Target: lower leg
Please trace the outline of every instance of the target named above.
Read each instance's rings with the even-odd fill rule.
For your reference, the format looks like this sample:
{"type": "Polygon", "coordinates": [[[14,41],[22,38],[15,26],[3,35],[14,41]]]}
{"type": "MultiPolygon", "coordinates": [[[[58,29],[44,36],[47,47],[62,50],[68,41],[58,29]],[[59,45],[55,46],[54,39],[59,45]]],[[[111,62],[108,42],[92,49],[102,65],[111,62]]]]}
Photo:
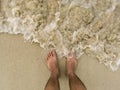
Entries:
{"type": "Polygon", "coordinates": [[[76,75],[77,74],[70,74],[69,76],[68,74],[69,80],[70,90],[86,90],[86,88],[84,84],[82,82],[76,75]]]}
{"type": "Polygon", "coordinates": [[[52,74],[51,75],[46,85],[45,90],[60,90],[58,77],[52,74]]]}
{"type": "Polygon", "coordinates": [[[57,56],[55,51],[53,51],[49,53],[47,59],[47,64],[49,71],[50,69],[51,75],[46,85],[45,90],[60,90],[59,83],[59,79],[58,81],[59,77],[59,68],[57,62],[57,56]]]}
{"type": "Polygon", "coordinates": [[[85,86],[82,82],[77,76],[75,73],[75,70],[78,62],[76,58],[75,53],[71,53],[73,52],[69,53],[68,57],[67,58],[67,73],[69,80],[70,90],[87,90],[85,86]]]}

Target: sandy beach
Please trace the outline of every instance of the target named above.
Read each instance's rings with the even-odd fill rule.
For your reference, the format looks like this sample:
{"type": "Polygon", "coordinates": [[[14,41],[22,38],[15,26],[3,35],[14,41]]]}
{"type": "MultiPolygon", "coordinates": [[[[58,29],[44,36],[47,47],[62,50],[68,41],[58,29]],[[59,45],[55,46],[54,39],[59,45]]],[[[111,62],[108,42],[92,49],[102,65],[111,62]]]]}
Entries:
{"type": "MultiPolygon", "coordinates": [[[[40,48],[38,44],[27,42],[25,42],[22,35],[16,35],[0,34],[0,90],[44,90],[44,88],[48,79],[50,74],[47,68],[45,63],[47,52],[49,50],[44,50],[41,48],[40,48]]],[[[85,84],[87,88],[87,90],[120,90],[119,84],[120,82],[119,78],[120,74],[120,70],[113,72],[105,67],[104,65],[98,63],[98,61],[86,56],[87,55],[83,55],[79,60],[78,68],[77,68],[76,72],[79,77],[85,84]]],[[[65,73],[65,59],[63,58],[59,58],[59,62],[61,70],[61,74],[60,81],[61,90],[69,90],[68,77],[67,79],[64,73],[65,73]]]]}

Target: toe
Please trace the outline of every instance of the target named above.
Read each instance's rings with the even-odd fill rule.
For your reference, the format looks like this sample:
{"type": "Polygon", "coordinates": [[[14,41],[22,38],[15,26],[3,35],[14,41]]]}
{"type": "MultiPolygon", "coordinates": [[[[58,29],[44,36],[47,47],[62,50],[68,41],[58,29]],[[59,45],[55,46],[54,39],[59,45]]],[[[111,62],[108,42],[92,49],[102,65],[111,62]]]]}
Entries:
{"type": "Polygon", "coordinates": [[[50,55],[50,53],[48,53],[47,56],[47,61],[50,55]]]}
{"type": "Polygon", "coordinates": [[[69,52],[67,58],[72,58],[73,56],[72,52],[69,52]]]}
{"type": "Polygon", "coordinates": [[[53,51],[51,51],[51,56],[54,56],[53,51]]]}
{"type": "Polygon", "coordinates": [[[50,55],[50,51],[48,54],[48,58],[50,55]]]}
{"type": "Polygon", "coordinates": [[[53,56],[56,56],[56,51],[54,49],[52,52],[53,56]]]}
{"type": "Polygon", "coordinates": [[[69,52],[67,58],[71,58],[76,57],[75,52],[69,52]]]}
{"type": "Polygon", "coordinates": [[[50,55],[51,56],[53,56],[53,52],[51,50],[50,55]]]}
{"type": "Polygon", "coordinates": [[[51,54],[51,52],[49,52],[47,56],[47,60],[50,58],[51,54]]]}
{"type": "Polygon", "coordinates": [[[69,51],[68,56],[71,56],[71,52],[70,53],[69,51]]]}
{"type": "Polygon", "coordinates": [[[49,58],[51,56],[51,52],[49,52],[48,55],[49,58]]]}

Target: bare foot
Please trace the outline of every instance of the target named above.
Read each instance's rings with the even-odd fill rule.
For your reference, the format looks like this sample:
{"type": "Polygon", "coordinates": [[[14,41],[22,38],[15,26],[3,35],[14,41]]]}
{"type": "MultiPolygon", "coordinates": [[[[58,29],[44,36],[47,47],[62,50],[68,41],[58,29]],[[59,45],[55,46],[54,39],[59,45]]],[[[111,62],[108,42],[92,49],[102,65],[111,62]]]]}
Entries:
{"type": "Polygon", "coordinates": [[[57,61],[57,55],[55,50],[54,50],[50,52],[49,51],[47,58],[47,64],[48,68],[51,72],[53,75],[58,77],[59,75],[59,69],[57,61]]]}
{"type": "Polygon", "coordinates": [[[67,66],[67,75],[73,75],[77,66],[78,61],[77,61],[75,53],[71,52],[70,52],[67,57],[67,61],[66,64],[67,62],[66,68],[67,66]]]}

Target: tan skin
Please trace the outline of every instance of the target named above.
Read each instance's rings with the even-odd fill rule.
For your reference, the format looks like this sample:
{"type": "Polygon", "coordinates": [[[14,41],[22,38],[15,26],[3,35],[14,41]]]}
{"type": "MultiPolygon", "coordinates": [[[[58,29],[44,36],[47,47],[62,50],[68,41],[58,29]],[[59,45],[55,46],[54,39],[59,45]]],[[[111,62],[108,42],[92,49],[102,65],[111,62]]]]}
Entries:
{"type": "MultiPolygon", "coordinates": [[[[60,90],[59,81],[59,75],[60,71],[59,73],[59,68],[57,60],[57,55],[55,50],[54,50],[50,52],[49,51],[47,58],[47,64],[49,71],[50,69],[51,75],[46,85],[45,90],[60,90]]],[[[76,58],[75,53],[71,52],[70,52],[67,57],[66,63],[67,75],[69,79],[69,82],[70,90],[87,90],[85,86],[82,82],[77,76],[75,73],[75,68],[76,70],[77,64],[78,62],[76,58]]]]}

